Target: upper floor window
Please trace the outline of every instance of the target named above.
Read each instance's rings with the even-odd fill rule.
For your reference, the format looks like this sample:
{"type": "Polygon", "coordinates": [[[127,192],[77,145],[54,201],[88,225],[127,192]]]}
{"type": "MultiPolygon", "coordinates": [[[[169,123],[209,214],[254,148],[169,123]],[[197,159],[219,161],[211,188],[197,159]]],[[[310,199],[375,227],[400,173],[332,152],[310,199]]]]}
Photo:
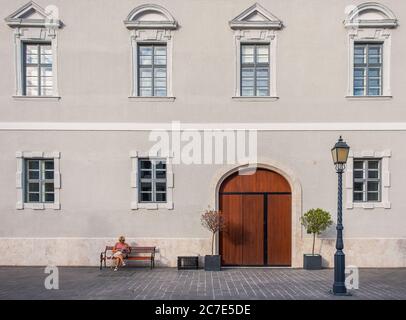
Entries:
{"type": "Polygon", "coordinates": [[[378,96],[382,95],[382,43],[356,43],[354,49],[354,96],[378,96]]]}
{"type": "Polygon", "coordinates": [[[167,96],[167,48],[165,44],[156,44],[144,45],[140,44],[138,47],[138,96],[167,96]]]}
{"type": "Polygon", "coordinates": [[[278,30],[282,29],[282,21],[263,7],[256,3],[245,10],[240,14],[229,22],[230,27],[234,30],[235,48],[235,63],[236,67],[235,88],[234,98],[244,100],[247,98],[253,98],[252,101],[267,101],[263,98],[277,98],[276,85],[276,51],[278,30]]]}
{"type": "Polygon", "coordinates": [[[52,60],[53,62],[51,43],[25,43],[24,46],[24,71],[23,69],[24,79],[23,94],[29,96],[53,96],[53,67],[52,60]]]}
{"type": "Polygon", "coordinates": [[[391,74],[390,58],[391,54],[391,40],[392,29],[397,27],[398,23],[394,13],[388,8],[381,4],[373,2],[368,2],[356,6],[349,12],[344,23],[348,33],[349,55],[349,63],[347,97],[392,97],[390,82],[391,74]]]}
{"type": "Polygon", "coordinates": [[[153,159],[139,158],[139,192],[140,192],[139,199],[140,202],[151,202],[155,203],[160,202],[167,202],[167,192],[166,161],[163,159],[153,159]]]}
{"type": "Polygon", "coordinates": [[[269,96],[269,85],[270,81],[269,76],[270,72],[269,61],[269,44],[241,44],[241,96],[269,96]]]}
{"type": "Polygon", "coordinates": [[[25,203],[53,203],[55,198],[54,197],[54,159],[25,159],[25,203]]]}
{"type": "Polygon", "coordinates": [[[353,170],[353,178],[354,182],[353,191],[353,202],[381,202],[381,159],[354,159],[353,170]]]}
{"type": "Polygon", "coordinates": [[[170,13],[164,8],[158,5],[150,4],[146,4],[138,7],[131,11],[124,22],[126,26],[130,31],[130,37],[132,49],[132,86],[130,98],[141,98],[148,101],[165,100],[174,100],[172,89],[172,58],[174,31],[178,28],[178,23],[170,13]]]}
{"type": "Polygon", "coordinates": [[[51,5],[44,9],[32,1],[30,1],[6,18],[6,23],[12,28],[14,28],[14,42],[16,74],[16,85],[14,97],[35,97],[54,98],[59,99],[57,72],[58,68],[57,63],[58,33],[63,24],[59,19],[58,7],[51,5]]]}

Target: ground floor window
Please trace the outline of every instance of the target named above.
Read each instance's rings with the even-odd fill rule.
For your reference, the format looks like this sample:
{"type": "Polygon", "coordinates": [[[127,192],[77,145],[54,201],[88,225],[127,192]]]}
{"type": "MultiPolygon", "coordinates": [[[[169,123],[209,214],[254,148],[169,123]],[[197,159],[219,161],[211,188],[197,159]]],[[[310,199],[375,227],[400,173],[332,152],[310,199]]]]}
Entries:
{"type": "Polygon", "coordinates": [[[25,203],[53,203],[55,199],[54,190],[54,159],[25,159],[25,182],[24,186],[25,194],[25,203]]]}
{"type": "Polygon", "coordinates": [[[353,198],[354,202],[381,202],[381,159],[354,159],[353,178],[354,183],[353,190],[353,198]]]}
{"type": "Polygon", "coordinates": [[[166,165],[166,160],[162,159],[139,158],[139,193],[139,202],[167,202],[167,188],[166,165]]]}

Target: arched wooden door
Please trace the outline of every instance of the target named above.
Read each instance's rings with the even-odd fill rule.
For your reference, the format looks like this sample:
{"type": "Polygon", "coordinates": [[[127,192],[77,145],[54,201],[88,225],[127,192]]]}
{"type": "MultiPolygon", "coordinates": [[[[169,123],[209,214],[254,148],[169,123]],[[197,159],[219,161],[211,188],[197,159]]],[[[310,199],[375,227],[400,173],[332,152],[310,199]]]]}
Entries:
{"type": "Polygon", "coordinates": [[[257,169],[252,175],[241,175],[234,173],[225,180],[220,187],[219,204],[225,220],[226,226],[224,230],[220,232],[219,246],[223,265],[256,266],[291,266],[291,190],[289,184],[284,177],[277,173],[266,169],[257,169]]]}

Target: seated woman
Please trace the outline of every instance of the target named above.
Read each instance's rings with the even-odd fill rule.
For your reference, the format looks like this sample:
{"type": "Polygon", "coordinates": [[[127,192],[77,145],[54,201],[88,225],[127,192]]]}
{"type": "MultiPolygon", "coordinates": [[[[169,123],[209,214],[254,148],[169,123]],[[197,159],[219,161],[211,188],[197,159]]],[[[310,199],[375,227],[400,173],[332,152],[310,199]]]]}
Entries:
{"type": "Polygon", "coordinates": [[[125,266],[124,258],[127,256],[130,250],[129,245],[125,242],[125,238],[124,236],[120,236],[118,241],[113,248],[112,253],[113,251],[113,258],[115,262],[115,266],[114,271],[117,271],[119,266],[125,266]]]}

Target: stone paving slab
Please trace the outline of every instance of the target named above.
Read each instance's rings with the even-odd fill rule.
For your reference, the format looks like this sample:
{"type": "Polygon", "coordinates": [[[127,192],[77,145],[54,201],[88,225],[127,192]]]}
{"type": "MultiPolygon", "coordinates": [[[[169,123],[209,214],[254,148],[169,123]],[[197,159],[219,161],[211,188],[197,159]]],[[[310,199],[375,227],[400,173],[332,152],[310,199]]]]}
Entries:
{"type": "MultiPolygon", "coordinates": [[[[157,268],[152,270],[145,268],[124,268],[115,273],[109,268],[101,270],[97,268],[81,267],[59,267],[59,290],[48,290],[43,286],[46,275],[43,267],[0,267],[0,299],[110,299],[167,300],[171,299],[190,300],[200,299],[205,300],[234,300],[239,299],[258,300],[339,299],[329,293],[333,280],[333,270],[329,269],[310,271],[301,269],[279,268],[236,268],[224,269],[220,272],[206,272],[202,270],[185,270],[179,271],[172,268],[157,268]]],[[[352,296],[338,298],[347,300],[362,299],[406,299],[406,269],[359,269],[359,290],[351,290],[352,296]]]]}

